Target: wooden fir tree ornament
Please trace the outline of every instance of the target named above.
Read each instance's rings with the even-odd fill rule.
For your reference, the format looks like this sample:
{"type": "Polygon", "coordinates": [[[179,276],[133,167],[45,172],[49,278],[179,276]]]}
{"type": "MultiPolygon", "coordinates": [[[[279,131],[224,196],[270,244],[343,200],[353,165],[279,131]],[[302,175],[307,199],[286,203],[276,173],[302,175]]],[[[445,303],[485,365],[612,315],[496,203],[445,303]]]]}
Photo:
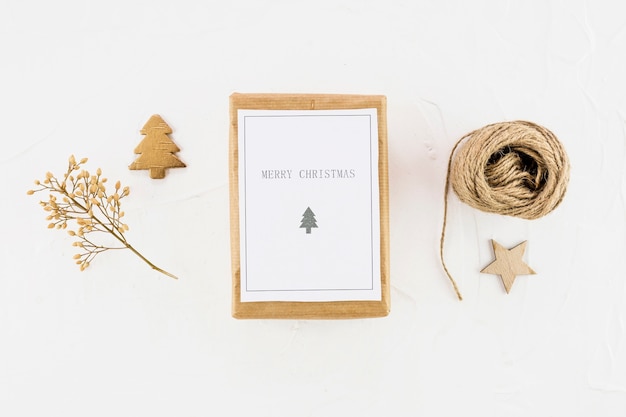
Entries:
{"type": "Polygon", "coordinates": [[[128,168],[132,170],[149,170],[150,177],[154,179],[160,179],[165,178],[166,168],[186,167],[186,165],[173,153],[180,152],[179,148],[168,135],[173,132],[168,124],[158,115],[153,115],[143,127],[140,132],[145,137],[134,150],[134,154],[141,154],[128,168]]]}
{"type": "Polygon", "coordinates": [[[481,273],[495,274],[500,276],[504,285],[506,292],[509,293],[512,286],[517,275],[524,275],[535,274],[535,271],[526,264],[522,259],[528,241],[523,242],[511,249],[507,249],[494,240],[491,240],[495,257],[495,260],[481,271],[481,273]]]}

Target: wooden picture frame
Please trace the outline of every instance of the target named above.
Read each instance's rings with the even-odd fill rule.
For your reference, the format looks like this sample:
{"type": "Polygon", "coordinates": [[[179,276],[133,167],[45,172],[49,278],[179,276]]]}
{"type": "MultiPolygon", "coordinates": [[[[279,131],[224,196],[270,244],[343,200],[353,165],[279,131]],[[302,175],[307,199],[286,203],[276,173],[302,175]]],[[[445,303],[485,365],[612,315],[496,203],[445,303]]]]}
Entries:
{"type": "Polygon", "coordinates": [[[388,162],[387,142],[386,97],[381,95],[300,94],[249,94],[233,93],[230,98],[229,167],[231,257],[232,269],[232,317],[239,319],[344,319],[388,316],[390,309],[389,256],[388,162]],[[380,230],[380,277],[381,293],[380,300],[364,301],[251,301],[242,302],[241,295],[240,217],[239,196],[239,160],[238,137],[239,133],[238,114],[239,110],[352,110],[355,109],[377,109],[378,143],[378,171],[380,230]]]}

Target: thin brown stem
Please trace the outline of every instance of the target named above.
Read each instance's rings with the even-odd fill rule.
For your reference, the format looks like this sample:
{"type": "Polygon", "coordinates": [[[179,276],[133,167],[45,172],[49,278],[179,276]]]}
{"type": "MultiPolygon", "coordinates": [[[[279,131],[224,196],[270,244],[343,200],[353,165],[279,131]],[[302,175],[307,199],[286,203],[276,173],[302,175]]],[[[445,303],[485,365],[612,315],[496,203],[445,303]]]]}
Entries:
{"type": "MultiPolygon", "coordinates": [[[[99,225],[112,235],[127,248],[131,251],[146,263],[153,269],[161,273],[174,279],[178,279],[178,277],[161,268],[158,267],[150,261],[132,246],[126,240],[123,236],[118,235],[119,232],[117,232],[112,228],[107,227],[107,225],[96,216],[92,215],[90,218],[94,219],[99,225]]],[[[65,190],[58,189],[55,191],[61,192],[70,199],[73,203],[87,214],[89,212],[87,208],[74,198],[69,195],[65,190]]]]}

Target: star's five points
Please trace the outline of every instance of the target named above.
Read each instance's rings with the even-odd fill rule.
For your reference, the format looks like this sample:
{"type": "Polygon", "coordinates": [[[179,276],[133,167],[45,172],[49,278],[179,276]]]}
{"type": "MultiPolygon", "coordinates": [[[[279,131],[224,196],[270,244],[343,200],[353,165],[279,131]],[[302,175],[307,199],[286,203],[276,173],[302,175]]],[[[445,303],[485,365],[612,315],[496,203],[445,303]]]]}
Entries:
{"type": "Polygon", "coordinates": [[[500,275],[508,295],[517,275],[524,275],[535,274],[535,271],[526,264],[522,259],[526,247],[527,241],[523,242],[511,249],[507,249],[492,239],[493,250],[496,259],[481,271],[481,273],[500,275]]]}

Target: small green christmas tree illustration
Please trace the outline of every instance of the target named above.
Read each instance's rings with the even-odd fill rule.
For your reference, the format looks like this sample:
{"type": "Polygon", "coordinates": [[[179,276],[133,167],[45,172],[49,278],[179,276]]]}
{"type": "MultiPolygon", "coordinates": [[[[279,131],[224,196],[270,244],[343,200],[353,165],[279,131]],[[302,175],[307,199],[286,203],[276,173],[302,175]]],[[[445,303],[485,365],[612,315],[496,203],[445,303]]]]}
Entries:
{"type": "Polygon", "coordinates": [[[145,137],[133,151],[137,154],[142,154],[128,167],[132,170],[137,170],[148,169],[150,173],[150,177],[154,179],[161,179],[165,177],[165,168],[183,167],[187,166],[173,154],[180,151],[179,147],[169,138],[168,134],[172,133],[172,129],[167,124],[159,115],[153,115],[140,131],[145,137]]]}
{"type": "Polygon", "coordinates": [[[301,222],[300,228],[306,228],[306,233],[309,234],[311,233],[311,228],[316,228],[318,227],[316,223],[315,215],[312,210],[308,206],[305,212],[304,212],[302,221],[301,222]]]}

